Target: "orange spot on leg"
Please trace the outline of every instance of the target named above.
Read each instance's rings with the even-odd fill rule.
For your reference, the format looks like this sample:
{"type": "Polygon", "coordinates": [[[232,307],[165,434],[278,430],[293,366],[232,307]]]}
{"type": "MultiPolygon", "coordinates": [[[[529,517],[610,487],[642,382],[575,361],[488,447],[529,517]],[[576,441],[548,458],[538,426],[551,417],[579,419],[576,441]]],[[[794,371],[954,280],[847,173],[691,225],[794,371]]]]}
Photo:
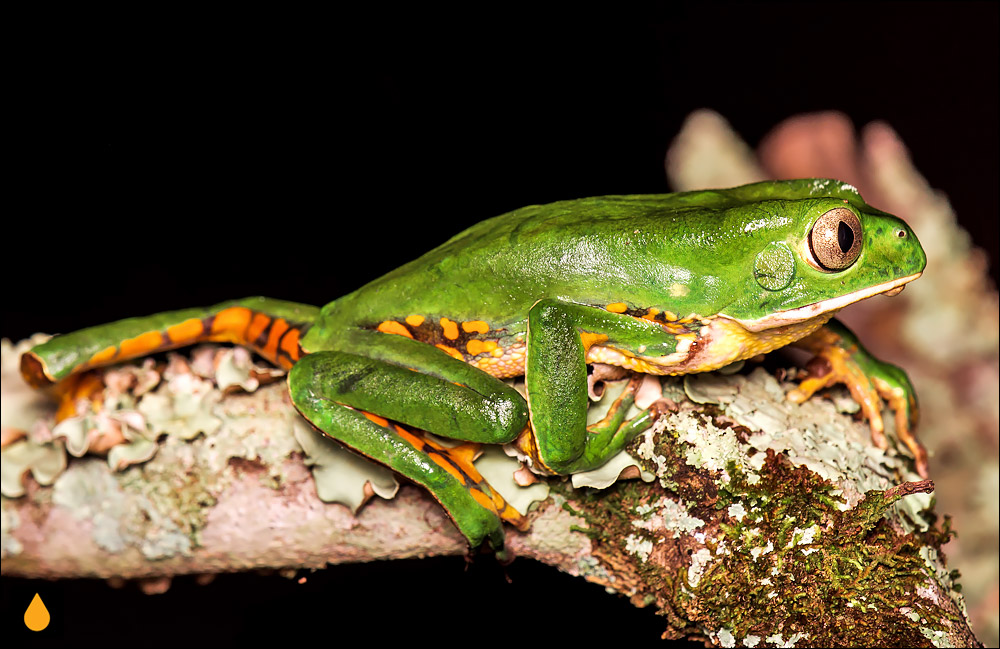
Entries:
{"type": "Polygon", "coordinates": [[[410,326],[415,327],[419,327],[425,320],[424,316],[420,315],[410,315],[405,318],[405,322],[410,326]]]}
{"type": "Polygon", "coordinates": [[[585,351],[589,350],[593,345],[604,342],[608,340],[608,336],[604,334],[582,332],[580,335],[585,351]]]}
{"type": "Polygon", "coordinates": [[[161,332],[151,331],[131,339],[128,339],[122,342],[119,348],[119,358],[123,360],[147,354],[159,348],[165,342],[161,332]]]}
{"type": "Polygon", "coordinates": [[[382,427],[389,427],[389,423],[388,420],[382,417],[366,411],[361,411],[363,415],[371,421],[382,427]]]}
{"type": "Polygon", "coordinates": [[[117,346],[110,346],[96,353],[89,359],[88,364],[97,365],[105,363],[114,358],[118,350],[117,346]]]}
{"type": "Polygon", "coordinates": [[[483,507],[491,511],[496,512],[496,509],[490,497],[478,489],[470,489],[469,491],[473,498],[483,507]]]}
{"type": "Polygon", "coordinates": [[[250,323],[252,315],[251,310],[245,307],[231,307],[217,313],[212,321],[211,334],[214,340],[237,343],[246,341],[245,333],[250,323]]]}
{"type": "Polygon", "coordinates": [[[411,339],[414,337],[409,330],[401,323],[394,321],[383,321],[378,325],[377,330],[384,333],[402,335],[411,339]]]}
{"type": "Polygon", "coordinates": [[[280,344],[280,349],[285,352],[292,361],[298,360],[300,357],[300,350],[299,345],[300,329],[293,329],[283,337],[280,344]]]}
{"type": "Polygon", "coordinates": [[[427,445],[425,441],[398,425],[394,425],[393,428],[403,439],[409,443],[416,449],[422,451],[427,445]]]}
{"type": "Polygon", "coordinates": [[[444,469],[463,485],[467,485],[467,481],[464,475],[454,466],[444,458],[441,454],[435,452],[427,454],[429,455],[427,456],[439,466],[444,469]]]}
{"type": "Polygon", "coordinates": [[[197,318],[192,318],[180,323],[167,328],[166,333],[170,343],[181,344],[196,340],[204,331],[204,326],[201,320],[197,318]]]}
{"type": "Polygon", "coordinates": [[[245,339],[245,343],[253,344],[267,327],[271,320],[271,318],[265,314],[261,313],[255,313],[249,326],[246,331],[245,339]]]}
{"type": "Polygon", "coordinates": [[[441,344],[436,344],[435,346],[443,351],[447,353],[451,356],[456,359],[464,362],[465,358],[458,350],[453,347],[448,346],[441,344]]]}
{"type": "Polygon", "coordinates": [[[482,444],[471,442],[467,442],[448,449],[449,455],[464,464],[467,464],[474,471],[472,463],[479,454],[482,444]]]}
{"type": "Polygon", "coordinates": [[[262,351],[264,356],[270,360],[276,359],[277,355],[278,345],[282,337],[289,328],[287,321],[282,318],[278,318],[271,326],[267,342],[262,351]]]}
{"type": "Polygon", "coordinates": [[[610,312],[617,313],[624,313],[627,309],[627,305],[624,303],[613,303],[606,306],[606,310],[610,312]]]}
{"type": "Polygon", "coordinates": [[[500,514],[501,519],[513,525],[518,529],[522,531],[526,531],[529,528],[530,524],[529,520],[523,516],[509,504],[505,505],[500,514]]]}

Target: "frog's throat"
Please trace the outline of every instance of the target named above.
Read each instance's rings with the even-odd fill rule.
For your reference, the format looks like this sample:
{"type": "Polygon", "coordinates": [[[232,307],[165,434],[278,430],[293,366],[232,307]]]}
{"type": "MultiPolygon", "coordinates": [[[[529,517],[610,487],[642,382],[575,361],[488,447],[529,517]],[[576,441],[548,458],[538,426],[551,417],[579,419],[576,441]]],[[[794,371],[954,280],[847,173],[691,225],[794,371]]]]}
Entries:
{"type": "MultiPolygon", "coordinates": [[[[864,299],[880,294],[895,291],[894,295],[900,291],[904,285],[920,277],[922,273],[918,273],[880,284],[838,297],[825,300],[801,307],[777,312],[755,320],[747,320],[735,318],[731,318],[749,332],[758,332],[776,327],[785,326],[809,320],[823,314],[837,311],[849,305],[864,299]]],[[[729,317],[721,313],[720,317],[729,317]]]]}

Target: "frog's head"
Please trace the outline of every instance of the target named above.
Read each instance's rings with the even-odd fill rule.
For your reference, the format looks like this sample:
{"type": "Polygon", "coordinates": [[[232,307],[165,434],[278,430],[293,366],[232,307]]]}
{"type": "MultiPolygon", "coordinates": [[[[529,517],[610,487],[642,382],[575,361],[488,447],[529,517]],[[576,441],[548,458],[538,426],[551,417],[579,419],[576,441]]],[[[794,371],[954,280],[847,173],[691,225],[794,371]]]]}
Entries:
{"type": "Polygon", "coordinates": [[[868,206],[853,187],[836,181],[810,179],[767,184],[767,196],[760,196],[760,187],[751,185],[736,191],[758,188],[749,194],[757,197],[752,209],[735,212],[735,218],[745,220],[744,232],[747,239],[741,249],[747,252],[741,264],[743,275],[738,281],[744,288],[738,299],[722,310],[721,314],[739,322],[746,330],[757,331],[804,322],[877,294],[896,295],[909,282],[919,277],[925,267],[926,256],[913,232],[901,219],[868,206]],[[765,227],[753,228],[756,223],[768,223],[765,227]]]}

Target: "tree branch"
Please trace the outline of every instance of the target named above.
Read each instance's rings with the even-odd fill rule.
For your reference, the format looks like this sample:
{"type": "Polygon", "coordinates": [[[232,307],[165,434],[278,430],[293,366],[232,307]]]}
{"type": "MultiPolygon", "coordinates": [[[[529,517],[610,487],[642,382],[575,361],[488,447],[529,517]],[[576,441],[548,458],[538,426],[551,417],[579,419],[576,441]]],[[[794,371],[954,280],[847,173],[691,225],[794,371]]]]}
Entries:
{"type": "MultiPolygon", "coordinates": [[[[654,605],[668,619],[667,637],[699,636],[724,646],[735,640],[773,645],[802,640],[810,644],[975,644],[939,550],[949,533],[930,524],[930,481],[914,481],[906,458],[872,448],[866,424],[836,410],[851,405],[843,393],[795,406],[783,396],[792,387],[758,368],[746,374],[694,376],[663,381],[661,389],[672,410],[631,445],[652,481],[625,480],[603,490],[573,487],[566,480],[551,480],[551,494],[532,512],[529,532],[508,531],[510,549],[625,594],[638,606],[654,605]]],[[[356,515],[345,505],[322,502],[310,466],[318,457],[299,442],[300,422],[280,382],[250,392],[203,389],[208,380],[189,372],[205,353],[218,360],[225,352],[210,348],[195,353],[195,361],[176,354],[167,368],[133,366],[106,374],[103,389],[78,401],[91,444],[99,449],[118,423],[124,441],[110,448],[142,446],[144,438],[128,434],[127,413],[142,413],[156,443],[153,456],[116,471],[101,457],[72,458],[55,477],[35,472],[49,487],[25,476],[25,496],[4,499],[4,575],[53,578],[92,577],[133,579],[266,568],[319,568],[331,563],[466,553],[466,544],[438,504],[424,490],[406,486],[392,499],[374,498],[356,515]],[[162,374],[158,387],[141,393],[139,378],[152,371],[162,374]],[[120,391],[123,374],[137,378],[120,391]]],[[[6,447],[4,473],[10,474],[26,445],[58,453],[75,444],[63,429],[35,423],[28,437],[6,447]]],[[[36,461],[15,470],[34,472],[36,461]]]]}

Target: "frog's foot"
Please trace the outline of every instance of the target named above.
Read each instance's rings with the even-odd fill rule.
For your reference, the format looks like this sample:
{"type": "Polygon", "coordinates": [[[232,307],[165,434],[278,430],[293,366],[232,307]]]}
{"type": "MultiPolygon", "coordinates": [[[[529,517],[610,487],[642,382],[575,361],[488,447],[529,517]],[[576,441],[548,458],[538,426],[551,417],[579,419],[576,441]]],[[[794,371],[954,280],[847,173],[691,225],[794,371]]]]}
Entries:
{"type": "Polygon", "coordinates": [[[602,419],[587,426],[588,433],[599,434],[618,431],[623,424],[625,415],[634,402],[638,390],[642,383],[644,375],[638,374],[632,376],[622,393],[614,401],[606,414],[602,419]]]}
{"type": "Polygon", "coordinates": [[[101,371],[95,370],[72,375],[60,383],[56,384],[55,391],[58,397],[59,405],[56,415],[56,421],[59,422],[82,413],[81,412],[80,403],[85,400],[94,401],[98,392],[105,388],[101,371]]]}
{"type": "Polygon", "coordinates": [[[833,332],[825,332],[823,337],[836,344],[812,345],[808,347],[817,354],[807,365],[809,376],[786,396],[795,403],[802,403],[821,389],[840,383],[845,385],[869,422],[873,443],[881,450],[889,447],[881,411],[883,398],[895,414],[894,422],[897,435],[914,456],[916,470],[921,477],[928,478],[928,454],[914,434],[918,418],[918,409],[914,390],[905,373],[897,367],[880,361],[871,356],[851,337],[841,337],[833,332]]]}
{"type": "Polygon", "coordinates": [[[636,373],[629,381],[622,393],[615,399],[602,419],[586,426],[586,442],[581,455],[573,462],[553,469],[542,459],[537,435],[530,425],[522,431],[514,443],[519,452],[529,459],[532,473],[544,475],[558,475],[590,470],[600,466],[621,450],[640,433],[652,426],[659,416],[671,409],[667,400],[660,399],[628,420],[624,420],[633,405],[645,375],[636,373]]]}
{"type": "Polygon", "coordinates": [[[870,380],[856,363],[852,362],[848,353],[841,348],[828,348],[818,353],[807,365],[808,377],[801,381],[800,385],[787,394],[788,399],[796,403],[803,403],[820,390],[840,383],[846,386],[854,399],[861,407],[863,413],[869,421],[873,443],[879,448],[884,450],[888,448],[888,442],[884,433],[884,425],[881,413],[881,397],[870,380]]]}
{"type": "Polygon", "coordinates": [[[598,465],[620,450],[637,435],[654,424],[659,416],[669,409],[667,403],[661,398],[630,420],[624,420],[630,408],[634,405],[638,392],[646,375],[636,374],[629,381],[625,389],[612,404],[604,418],[587,426],[588,442],[584,462],[598,465]]]}

